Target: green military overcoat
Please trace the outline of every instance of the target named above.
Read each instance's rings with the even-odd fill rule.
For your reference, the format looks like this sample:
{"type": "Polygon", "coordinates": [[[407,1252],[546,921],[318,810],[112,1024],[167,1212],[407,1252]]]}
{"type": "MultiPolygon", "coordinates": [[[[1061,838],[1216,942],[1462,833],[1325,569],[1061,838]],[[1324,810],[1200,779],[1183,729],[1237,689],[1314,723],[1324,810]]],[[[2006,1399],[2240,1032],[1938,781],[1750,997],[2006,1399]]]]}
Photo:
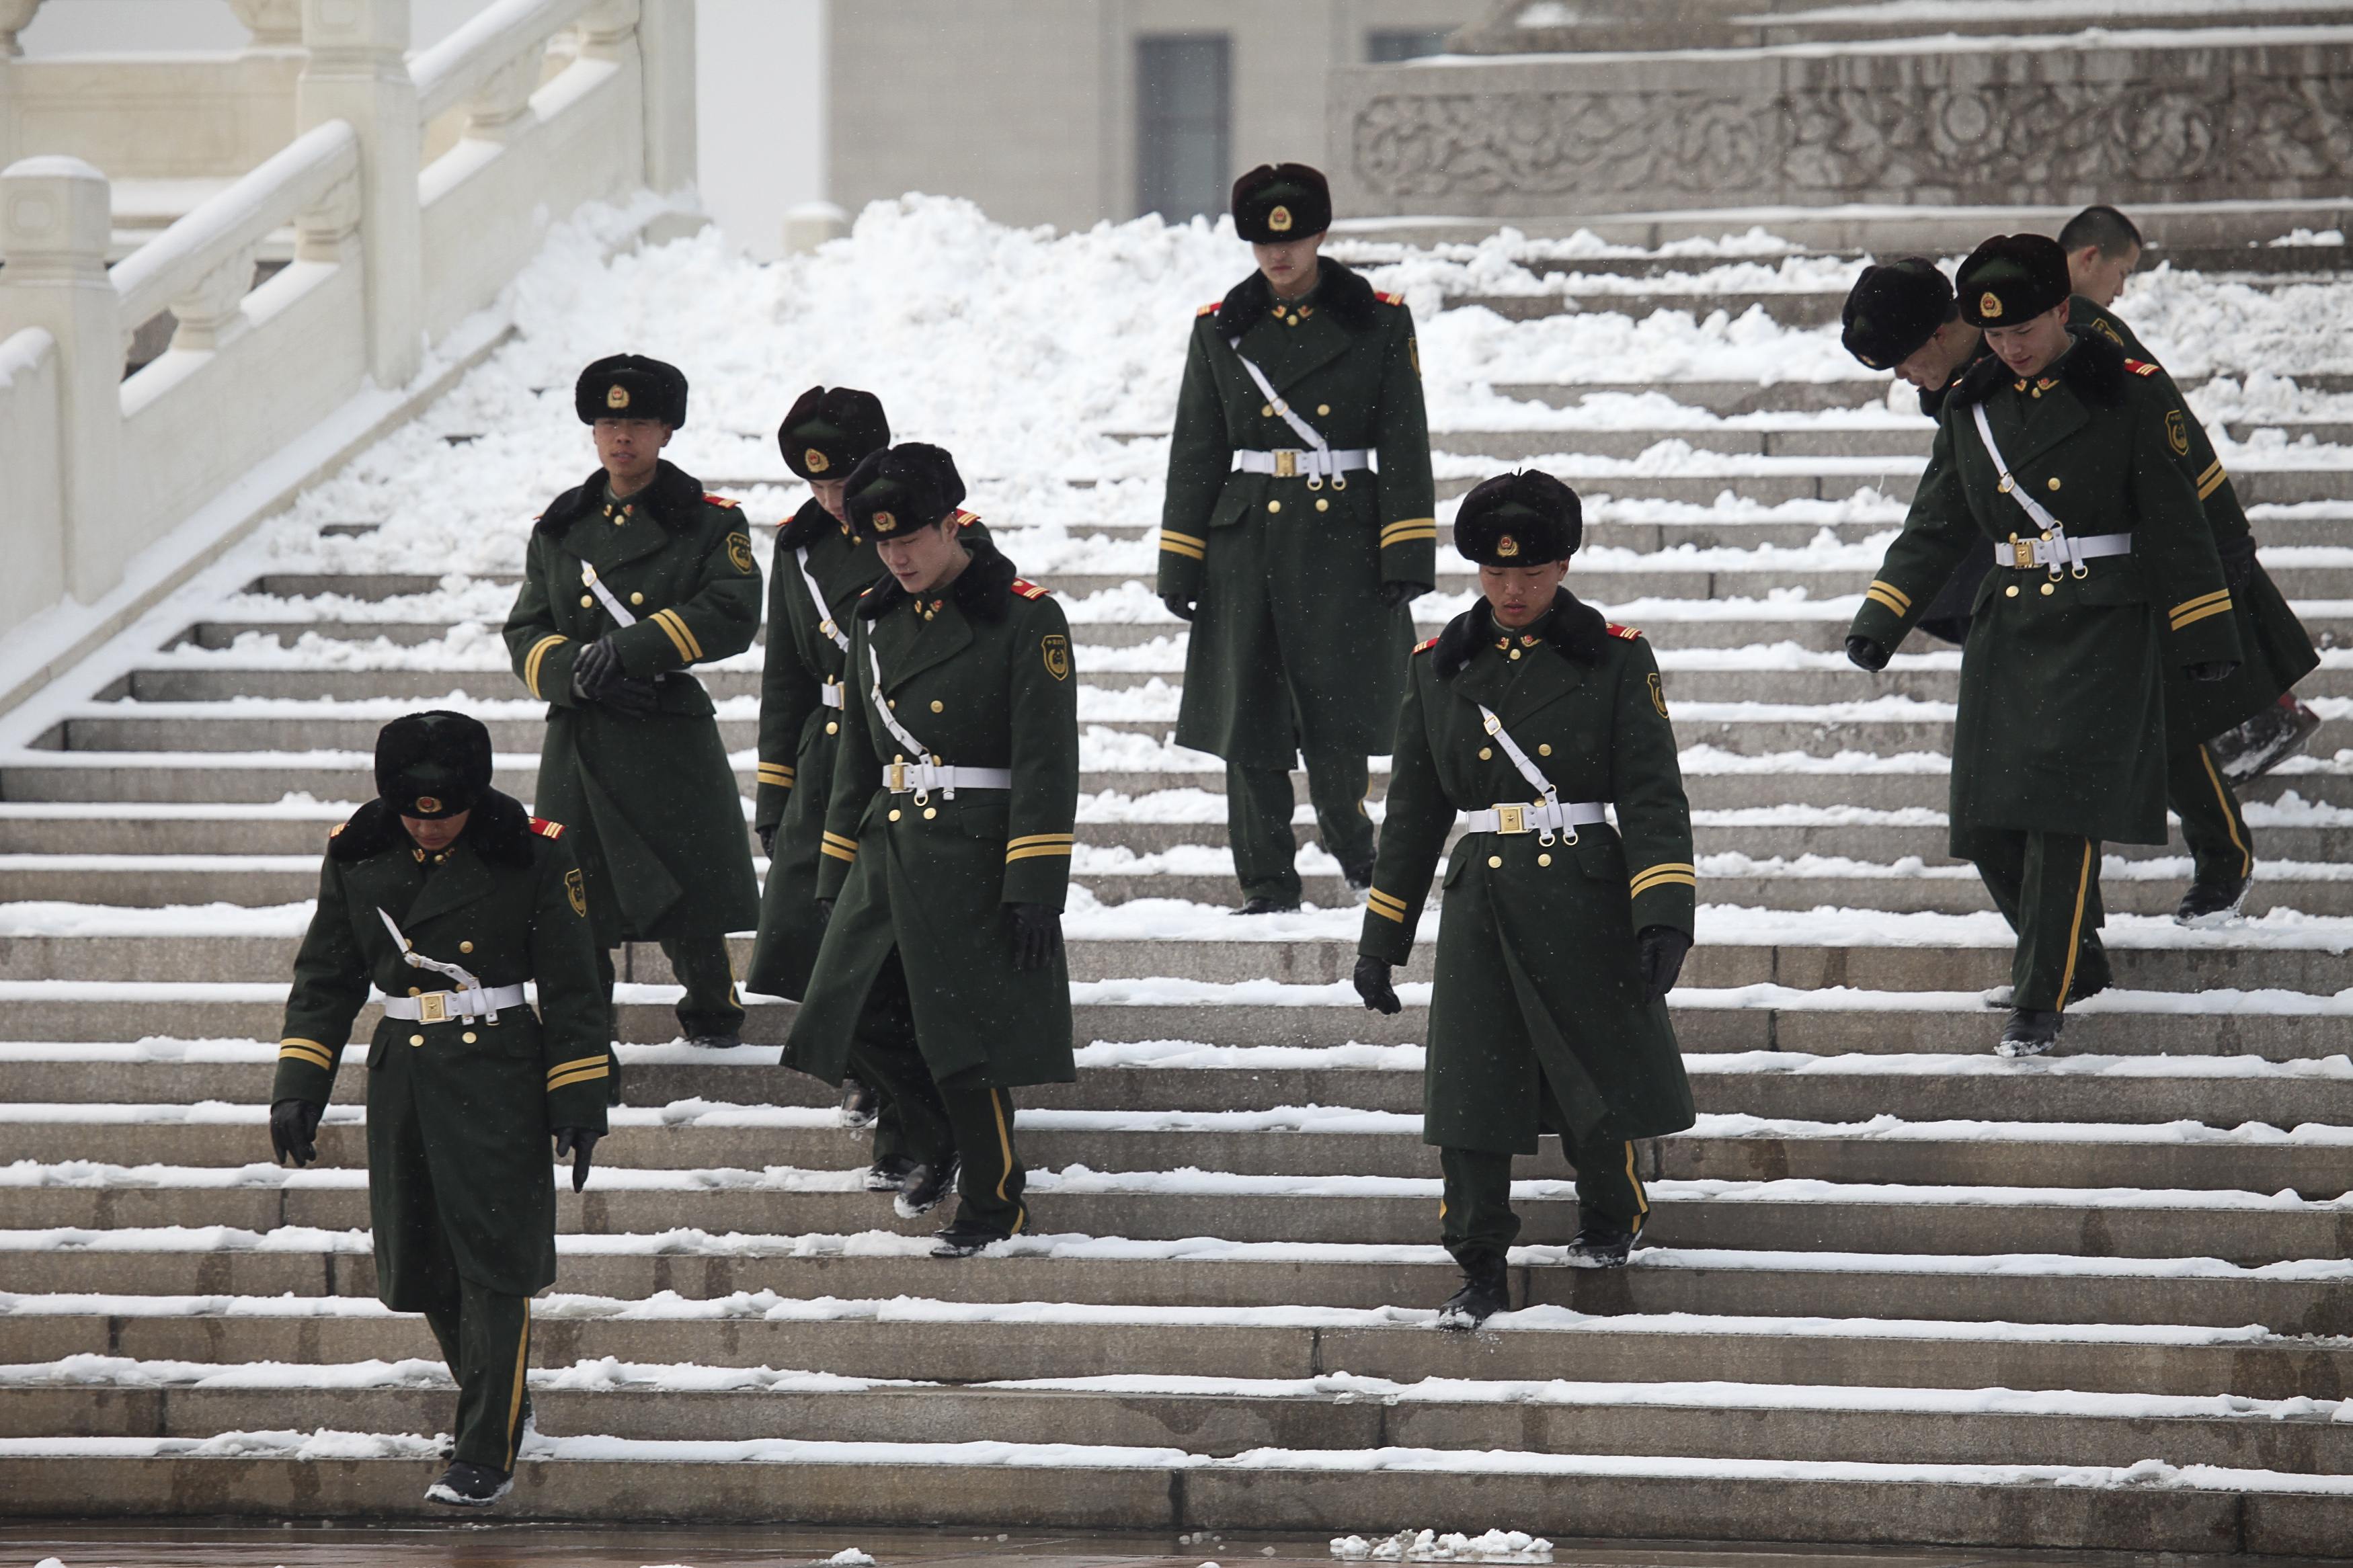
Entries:
{"type": "Polygon", "coordinates": [[[353,1021],[374,990],[395,996],[455,988],[454,977],[407,964],[382,917],[388,913],[419,955],[468,969],[485,988],[536,983],[539,1012],[519,1005],[487,1021],[380,1021],[370,1040],[366,1095],[371,1216],[379,1298],[396,1310],[421,1310],[439,1299],[429,1283],[445,1245],[462,1278],[501,1293],[528,1296],[554,1282],[555,1202],[549,1133],[561,1126],[604,1131],[612,1028],[607,998],[597,976],[580,874],[563,826],[527,816],[520,804],[494,792],[482,800],[456,843],[436,858],[424,856],[382,802],[370,802],[331,835],[314,914],[296,960],[272,1095],[327,1104],[353,1021]]]}
{"type": "MultiPolygon", "coordinates": [[[[2246,658],[2236,673],[2221,682],[2189,682],[2177,664],[2167,667],[2166,697],[2168,732],[2177,746],[2184,737],[2207,740],[2262,711],[2318,665],[2319,655],[2284,597],[2258,561],[2243,587],[2233,592],[2234,613],[2246,658]]],[[[2169,425],[2167,450],[2196,489],[2220,555],[2253,551],[2251,526],[2232,484],[2202,425],[2189,410],[2171,377],[2161,372],[2143,378],[2164,388],[2183,411],[2177,439],[2169,425]]],[[[2154,357],[2123,320],[2081,295],[2071,299],[2070,322],[2099,333],[2122,349],[2129,360],[2154,365],[2154,357]]],[[[1924,628],[1944,637],[1935,620],[1948,610],[1965,616],[1987,568],[1984,563],[1965,563],[1923,619],[1924,628]]],[[[1942,407],[1944,394],[1921,393],[1922,412],[1935,418],[1942,407]]]]}
{"type": "Polygon", "coordinates": [[[1968,857],[1975,829],[2039,830],[2119,842],[2164,843],[2167,668],[2243,657],[2232,600],[2196,488],[2177,460],[2189,420],[2158,367],[2129,361],[2105,335],[2080,328],[2061,359],[2031,383],[2015,381],[1997,358],[1974,363],[1942,405],[1932,455],[1909,513],[1850,630],[1893,649],[1965,555],[2038,532],[2000,480],[1970,412],[1980,403],[2015,479],[2078,537],[2130,532],[2132,553],[2088,561],[2083,575],[1997,566],[1978,586],[1965,650],[1953,743],[1950,818],[1953,852],[1968,857]]]}
{"type": "Polygon", "coordinates": [[[1374,754],[1387,743],[1413,632],[1410,606],[1384,607],[1377,595],[1382,584],[1434,584],[1436,530],[1428,432],[1411,312],[1398,298],[1375,292],[1361,276],[1327,258],[1309,300],[1278,309],[1263,276],[1256,273],[1197,318],[1176,409],[1160,539],[1158,592],[1195,601],[1176,742],[1250,767],[1289,767],[1297,750],[1374,754]],[[1239,355],[1255,362],[1287,405],[1335,449],[1374,452],[1379,471],[1347,474],[1345,486],[1232,470],[1235,452],[1304,449],[1305,444],[1251,380],[1239,355]]]}
{"type": "Polygon", "coordinates": [[[602,472],[553,502],[532,533],[523,580],[503,632],[517,675],[550,706],[534,802],[538,810],[568,824],[587,887],[590,920],[599,945],[750,930],[757,919],[757,894],[743,805],[709,697],[687,668],[742,652],[758,632],[762,581],[744,519],[733,502],[705,495],[699,482],[665,461],[646,490],[618,507],[608,500],[602,472]],[[578,651],[612,634],[629,677],[659,677],[658,712],[638,719],[575,698],[570,684],[578,651]],[[586,564],[636,620],[623,627],[583,580],[586,564]]]}
{"type": "Polygon", "coordinates": [[[1539,1130],[1539,1069],[1584,1136],[1610,1117],[1616,1138],[1659,1137],[1694,1125],[1694,1102],[1664,1001],[1648,999],[1638,964],[1637,932],[1653,924],[1692,933],[1697,889],[1690,816],[1656,663],[1639,631],[1614,626],[1564,589],[1539,624],[1514,633],[1498,629],[1482,600],[1413,653],[1396,733],[1387,811],[1359,952],[1398,965],[1407,961],[1436,865],[1459,813],[1543,799],[1483,725],[1483,704],[1555,787],[1561,802],[1610,802],[1618,825],[1580,827],[1574,844],[1529,833],[1465,835],[1448,858],[1427,1042],[1423,1141],[1433,1145],[1504,1153],[1534,1152],[1539,1130]]]}
{"type": "Polygon", "coordinates": [[[895,946],[905,972],[918,1043],[936,1080],[976,1070],[997,1088],[1074,1080],[1068,967],[1062,956],[1031,973],[1014,968],[1005,905],[1063,906],[1073,847],[1080,759],[1074,676],[1066,617],[1046,590],[1018,580],[1011,563],[986,540],[967,540],[974,558],[946,592],[917,602],[887,578],[865,597],[853,619],[849,688],[822,847],[817,895],[838,900],[782,1059],[828,1082],[840,1081],[854,1025],[878,972],[895,946]],[[939,763],[1011,770],[1010,790],[960,789],[955,799],[889,792],[885,773],[895,761],[918,762],[875,711],[871,658],[880,660],[881,694],[892,714],[939,763]]]}
{"type": "MultiPolygon", "coordinates": [[[[839,742],[847,643],[858,598],[884,574],[871,538],[858,535],[811,499],[778,531],[769,574],[767,626],[760,716],[755,827],[776,831],[767,876],[762,889],[757,934],[747,983],[754,991],[797,999],[804,994],[825,927],[816,904],[820,849],[839,742]]],[[[969,512],[958,512],[967,538],[987,538],[986,525],[969,512]]]]}

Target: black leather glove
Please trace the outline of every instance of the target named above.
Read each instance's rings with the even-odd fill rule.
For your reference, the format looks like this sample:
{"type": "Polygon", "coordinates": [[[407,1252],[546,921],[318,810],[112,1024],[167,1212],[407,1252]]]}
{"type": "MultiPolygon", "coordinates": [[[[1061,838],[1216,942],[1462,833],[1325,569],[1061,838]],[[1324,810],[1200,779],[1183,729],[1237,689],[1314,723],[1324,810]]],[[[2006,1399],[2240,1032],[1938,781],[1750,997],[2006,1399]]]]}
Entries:
{"type": "Polygon", "coordinates": [[[1390,608],[1409,603],[1431,591],[1430,585],[1400,581],[1385,581],[1378,585],[1377,595],[1384,607],[1390,608]]]}
{"type": "Polygon", "coordinates": [[[1392,965],[1387,961],[1368,955],[1359,955],[1356,961],[1353,977],[1355,987],[1366,1008],[1384,1015],[1396,1015],[1401,1011],[1401,1005],[1391,980],[1392,965]]]}
{"type": "Polygon", "coordinates": [[[1164,595],[1161,601],[1170,613],[1181,620],[1189,623],[1194,620],[1196,613],[1196,601],[1192,598],[1177,595],[1164,595]]]}
{"type": "Polygon", "coordinates": [[[776,841],[778,830],[776,826],[771,825],[756,827],[756,835],[764,857],[773,858],[776,841]]]}
{"type": "Polygon", "coordinates": [[[269,1128],[274,1161],[281,1165],[290,1162],[297,1166],[307,1166],[317,1159],[315,1134],[325,1107],[296,1097],[276,1100],[270,1109],[269,1128]]]}
{"type": "Polygon", "coordinates": [[[1029,973],[1044,968],[1062,951],[1063,942],[1059,910],[1042,903],[1017,902],[1005,905],[1011,936],[1013,960],[1018,970],[1029,973]]]}
{"type": "Polygon", "coordinates": [[[603,694],[596,700],[606,708],[624,717],[635,720],[649,716],[659,709],[659,689],[653,678],[623,678],[607,682],[603,694]]]}
{"type": "Polygon", "coordinates": [[[2212,683],[2229,679],[2240,668],[2240,662],[2235,660],[2195,662],[2185,667],[2185,672],[2190,681],[2200,683],[2212,683]]]}
{"type": "Polygon", "coordinates": [[[1867,671],[1876,672],[1883,669],[1889,662],[1890,654],[1871,639],[1857,636],[1851,636],[1845,639],[1844,648],[1851,663],[1867,671]]]}
{"type": "Polygon", "coordinates": [[[607,687],[625,675],[618,651],[608,636],[592,642],[580,651],[573,663],[572,682],[575,693],[586,701],[603,701],[607,687]]]}
{"type": "Polygon", "coordinates": [[[820,898],[814,900],[818,915],[818,923],[821,931],[829,925],[835,908],[835,900],[820,898]]]}
{"type": "Polygon", "coordinates": [[[1678,929],[1662,925],[1643,927],[1638,934],[1638,957],[1648,1000],[1662,999],[1675,984],[1685,958],[1694,944],[1692,939],[1678,929]]]}
{"type": "Polygon", "coordinates": [[[2226,585],[2235,593],[2243,590],[2251,581],[2256,565],[2256,544],[2251,532],[2233,541],[2225,542],[2218,540],[2218,549],[2226,585]]]}
{"type": "Polygon", "coordinates": [[[593,1148],[604,1134],[588,1129],[570,1127],[554,1128],[555,1155],[560,1158],[569,1155],[574,1161],[572,1184],[575,1193],[584,1190],[591,1170],[593,1148]]]}

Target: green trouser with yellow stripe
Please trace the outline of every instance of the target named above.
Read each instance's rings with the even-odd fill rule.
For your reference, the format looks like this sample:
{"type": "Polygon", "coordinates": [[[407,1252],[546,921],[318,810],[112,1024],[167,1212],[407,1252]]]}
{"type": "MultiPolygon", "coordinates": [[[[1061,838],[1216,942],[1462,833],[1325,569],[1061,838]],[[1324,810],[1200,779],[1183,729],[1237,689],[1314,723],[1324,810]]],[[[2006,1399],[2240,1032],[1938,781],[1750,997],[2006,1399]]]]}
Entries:
{"type": "Polygon", "coordinates": [[[916,1040],[903,966],[895,947],[878,972],[859,1020],[850,1066],[859,1078],[876,1088],[897,1119],[897,1152],[909,1161],[935,1167],[952,1156],[959,1160],[957,1217],[1009,1236],[1026,1227],[1026,1173],[1014,1145],[1015,1108],[1008,1091],[987,1084],[980,1070],[959,1073],[944,1081],[934,1079],[916,1040]]]}
{"type": "MultiPolygon", "coordinates": [[[[1465,1269],[1482,1260],[1502,1261],[1519,1232],[1520,1221],[1510,1206],[1511,1153],[1448,1147],[1440,1149],[1443,1192],[1440,1213],[1443,1245],[1465,1269]]],[[[1580,1136],[1539,1068],[1543,1099],[1539,1126],[1560,1136],[1565,1154],[1577,1173],[1576,1187],[1581,1219],[1602,1216],[1639,1235],[1649,1215],[1648,1194],[1638,1174],[1636,1145],[1620,1135],[1607,1115],[1588,1135],[1580,1136]]]]}
{"type": "MultiPolygon", "coordinates": [[[[659,939],[659,944],[684,994],[675,1010],[685,1037],[739,1036],[746,1016],[740,1000],[724,935],[697,935],[659,939]]],[[[609,999],[617,975],[611,950],[597,948],[598,974],[609,999]]]]}
{"type": "Polygon", "coordinates": [[[459,1390],[453,1459],[503,1473],[512,1472],[522,1424],[530,1410],[526,1386],[530,1330],[530,1298],[497,1292],[458,1276],[452,1267],[432,1282],[441,1299],[423,1310],[459,1390]]]}
{"type": "MultiPolygon", "coordinates": [[[[1298,903],[1303,886],[1294,866],[1296,842],[1292,823],[1295,802],[1289,769],[1248,767],[1227,763],[1228,828],[1237,878],[1245,898],[1268,898],[1282,903],[1298,903]]],[[[1368,879],[1375,854],[1375,830],[1364,805],[1370,780],[1366,757],[1335,752],[1306,754],[1303,762],[1321,844],[1347,870],[1368,879]]]]}
{"type": "Polygon", "coordinates": [[[2205,742],[2175,749],[2168,758],[2168,804],[2179,819],[2183,840],[2193,859],[2195,882],[2206,886],[2228,888],[2252,875],[2254,864],[2251,840],[2241,805],[2205,742]]]}
{"type": "Polygon", "coordinates": [[[2012,971],[2014,1008],[2062,1012],[2067,997],[2086,995],[2106,987],[2113,976],[2098,932],[2105,921],[2099,884],[2101,852],[2099,842],[2077,836],[2029,830],[1976,829],[1969,834],[1970,855],[1998,908],[2017,935],[2012,971]]]}

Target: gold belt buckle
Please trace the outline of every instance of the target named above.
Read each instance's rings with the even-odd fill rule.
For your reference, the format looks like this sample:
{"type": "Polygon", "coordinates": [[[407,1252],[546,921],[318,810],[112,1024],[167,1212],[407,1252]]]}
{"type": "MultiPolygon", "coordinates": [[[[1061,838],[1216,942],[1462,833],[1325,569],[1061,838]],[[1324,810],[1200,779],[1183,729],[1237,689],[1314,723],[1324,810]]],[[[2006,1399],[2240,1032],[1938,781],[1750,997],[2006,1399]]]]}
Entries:
{"type": "Polygon", "coordinates": [[[905,763],[893,763],[885,766],[886,789],[892,793],[903,793],[907,789],[905,763]]]}
{"type": "Polygon", "coordinates": [[[1281,449],[1273,453],[1275,463],[1274,477],[1282,479],[1297,478],[1297,452],[1290,449],[1281,449]]]}
{"type": "Polygon", "coordinates": [[[1529,831],[1527,821],[1527,809],[1525,805],[1499,804],[1495,808],[1499,819],[1497,832],[1504,835],[1523,835],[1529,831]]]}
{"type": "Polygon", "coordinates": [[[435,992],[421,995],[419,999],[419,1022],[436,1024],[448,1021],[448,992],[435,992]]]}
{"type": "Polygon", "coordinates": [[[2021,539],[2013,533],[2010,540],[2016,570],[2030,570],[2035,563],[2033,556],[2033,542],[2021,539]]]}

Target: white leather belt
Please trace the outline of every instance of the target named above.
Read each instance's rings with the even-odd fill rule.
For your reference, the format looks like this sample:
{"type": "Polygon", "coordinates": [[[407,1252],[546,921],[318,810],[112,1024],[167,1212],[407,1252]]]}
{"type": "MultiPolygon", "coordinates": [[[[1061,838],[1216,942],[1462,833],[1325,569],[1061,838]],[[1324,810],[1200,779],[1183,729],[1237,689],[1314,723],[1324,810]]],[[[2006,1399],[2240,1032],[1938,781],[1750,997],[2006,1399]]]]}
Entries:
{"type": "Polygon", "coordinates": [[[962,767],[927,763],[919,764],[893,763],[884,765],[884,789],[892,794],[920,793],[932,790],[953,791],[956,789],[1010,789],[1012,780],[1009,768],[962,767]]]}
{"type": "Polygon", "coordinates": [[[1374,467],[1370,449],[1333,449],[1324,453],[1303,449],[1239,450],[1232,452],[1231,471],[1268,475],[1281,479],[1305,478],[1316,485],[1327,477],[1334,479],[1335,488],[1345,488],[1345,480],[1338,477],[1345,472],[1370,469],[1374,467]]]}
{"type": "Polygon", "coordinates": [[[2081,562],[2095,558],[2127,555],[2132,552],[2133,536],[2129,532],[2079,537],[2060,533],[2056,537],[2047,534],[2039,538],[2014,537],[2010,541],[1992,544],[1995,564],[2021,571],[2043,568],[2053,571],[2072,565],[2079,570],[2081,562]]]}
{"type": "Polygon", "coordinates": [[[441,1023],[461,1018],[470,1020],[492,1018],[504,1008],[524,1005],[526,997],[523,984],[467,990],[429,992],[415,996],[387,996],[382,1003],[385,1016],[398,1020],[428,1023],[441,1023]]]}
{"type": "Polygon", "coordinates": [[[1608,818],[1603,802],[1563,802],[1556,804],[1527,803],[1500,803],[1489,809],[1461,813],[1461,824],[1466,833],[1493,833],[1509,836],[1535,833],[1565,833],[1574,842],[1576,826],[1605,824],[1608,818]]]}
{"type": "Polygon", "coordinates": [[[828,680],[822,685],[820,690],[820,700],[823,707],[839,710],[845,706],[845,687],[839,683],[828,680]]]}

